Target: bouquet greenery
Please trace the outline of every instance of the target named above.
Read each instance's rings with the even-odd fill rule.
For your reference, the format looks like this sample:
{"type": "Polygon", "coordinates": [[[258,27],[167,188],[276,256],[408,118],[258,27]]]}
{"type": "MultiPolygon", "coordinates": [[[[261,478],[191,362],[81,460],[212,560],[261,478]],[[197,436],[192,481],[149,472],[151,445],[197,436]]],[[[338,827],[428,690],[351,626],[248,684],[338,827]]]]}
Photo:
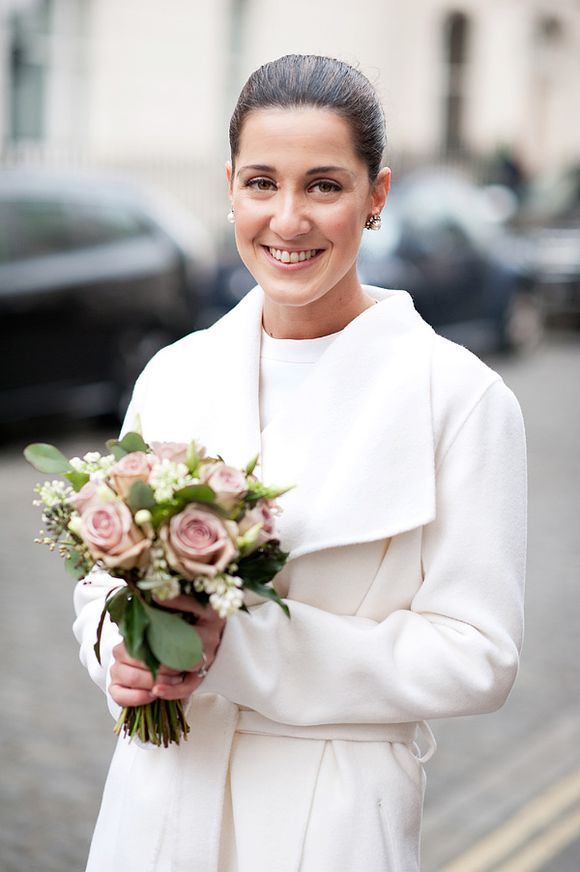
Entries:
{"type": "MultiPolygon", "coordinates": [[[[129,655],[146,664],[154,677],[161,664],[179,671],[192,670],[204,657],[193,613],[169,610],[157,604],[183,593],[216,610],[223,619],[245,608],[245,589],[276,602],[289,616],[289,610],[270,583],[285,564],[288,555],[282,551],[275,532],[276,498],[290,488],[265,487],[254,474],[257,456],[242,470],[227,465],[221,457],[208,457],[198,443],[145,442],[138,432],[129,432],[120,440],[107,441],[108,454],[93,452],[68,460],[55,446],[39,443],[27,446],[25,458],[40,472],[65,478],[37,484],[35,505],[42,507],[44,527],[36,541],[60,552],[69,573],[79,581],[100,568],[120,582],[108,592],[98,627],[94,653],[100,661],[100,642],[106,615],[117,625],[129,655]]],[[[116,732],[164,747],[177,742],[189,732],[182,700],[156,700],[146,705],[124,708],[115,727],[116,732]]]]}

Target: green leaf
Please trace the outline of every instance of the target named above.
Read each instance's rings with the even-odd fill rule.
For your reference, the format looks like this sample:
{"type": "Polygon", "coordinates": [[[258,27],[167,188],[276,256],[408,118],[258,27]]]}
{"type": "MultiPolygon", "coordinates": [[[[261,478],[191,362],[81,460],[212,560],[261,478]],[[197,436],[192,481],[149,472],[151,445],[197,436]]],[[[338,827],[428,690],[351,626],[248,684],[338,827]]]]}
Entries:
{"type": "Polygon", "coordinates": [[[130,656],[140,659],[140,652],[143,645],[146,630],[149,623],[149,617],[145,609],[144,605],[138,597],[133,596],[128,601],[122,616],[118,623],[119,630],[125,642],[125,645],[130,656]]]}
{"type": "Polygon", "coordinates": [[[137,480],[132,485],[130,489],[128,501],[131,509],[134,513],[142,509],[151,509],[156,503],[153,490],[149,484],[141,480],[137,480]]]}
{"type": "Polygon", "coordinates": [[[274,601],[281,607],[288,617],[290,617],[290,611],[287,605],[273,588],[256,581],[249,580],[245,582],[244,587],[265,598],[274,601]]]}
{"type": "Polygon", "coordinates": [[[106,446],[109,452],[114,456],[115,460],[119,461],[120,460],[129,453],[123,449],[118,441],[119,440],[111,439],[106,441],[106,446]]]}
{"type": "Polygon", "coordinates": [[[110,601],[118,591],[118,587],[108,592],[105,598],[105,602],[102,610],[97,628],[96,639],[94,650],[98,663],[101,664],[100,650],[100,646],[102,631],[105,619],[109,609],[110,601]]]}
{"type": "Polygon", "coordinates": [[[201,639],[197,631],[178,614],[166,610],[145,605],[149,624],[147,630],[147,639],[155,656],[165,665],[176,670],[182,671],[191,669],[201,660],[203,649],[201,639]]]}
{"type": "Polygon", "coordinates": [[[200,464],[200,458],[195,440],[192,440],[189,444],[186,457],[186,463],[189,471],[193,477],[197,478],[198,476],[200,464]]]}
{"type": "Polygon", "coordinates": [[[246,475],[251,475],[253,472],[258,462],[259,454],[257,454],[249,461],[244,470],[246,475]]]}
{"type": "Polygon", "coordinates": [[[74,471],[64,473],[64,476],[71,484],[73,488],[78,493],[86,483],[90,480],[90,474],[72,470],[74,471]]]}
{"type": "Polygon", "coordinates": [[[76,549],[69,546],[68,550],[69,558],[64,561],[64,566],[67,573],[77,580],[84,578],[88,574],[89,568],[83,554],[76,549]]]}
{"type": "Polygon", "coordinates": [[[189,485],[175,492],[174,497],[182,503],[196,502],[209,503],[213,502],[215,499],[215,493],[212,488],[205,484],[199,484],[195,485],[189,485]]]}
{"type": "Polygon", "coordinates": [[[281,571],[287,560],[288,554],[280,549],[278,540],[271,540],[264,545],[238,561],[238,574],[246,582],[256,582],[265,584],[272,580],[277,573],[281,571]]]}
{"type": "Polygon", "coordinates": [[[129,600],[130,592],[128,586],[124,586],[120,589],[117,589],[115,594],[111,598],[108,607],[108,611],[111,619],[117,626],[122,619],[126,609],[129,600]]]}
{"type": "Polygon", "coordinates": [[[128,453],[139,452],[149,453],[149,447],[145,442],[140,434],[136,432],[129,432],[119,441],[119,445],[128,453]]]}
{"type": "Polygon", "coordinates": [[[66,457],[54,446],[46,443],[34,443],[27,446],[24,450],[24,455],[27,461],[39,471],[46,474],[61,474],[74,470],[66,457]]]}
{"type": "Polygon", "coordinates": [[[261,498],[272,500],[284,494],[293,489],[295,485],[276,487],[277,486],[268,487],[257,481],[250,480],[248,483],[248,493],[245,497],[245,501],[252,504],[261,498]]]}

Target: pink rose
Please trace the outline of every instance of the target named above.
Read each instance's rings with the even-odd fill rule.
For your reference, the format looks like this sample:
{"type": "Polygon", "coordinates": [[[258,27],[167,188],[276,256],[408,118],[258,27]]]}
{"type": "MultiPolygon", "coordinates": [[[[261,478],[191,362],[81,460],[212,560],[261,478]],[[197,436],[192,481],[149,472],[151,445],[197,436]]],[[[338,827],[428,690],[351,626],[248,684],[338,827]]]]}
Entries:
{"type": "Polygon", "coordinates": [[[231,509],[243,494],[247,493],[247,481],[244,473],[237,469],[220,462],[203,465],[201,472],[201,480],[211,487],[215,494],[217,502],[227,510],[231,509]]]}
{"type": "Polygon", "coordinates": [[[138,451],[127,454],[116,463],[110,470],[109,475],[112,485],[118,495],[124,498],[128,498],[132,485],[139,480],[147,482],[154,462],[153,457],[147,453],[138,451]]]}
{"type": "Polygon", "coordinates": [[[161,460],[167,459],[175,463],[185,463],[189,446],[185,443],[169,442],[152,442],[151,447],[157,458],[161,460]]]}
{"type": "Polygon", "coordinates": [[[79,491],[71,496],[70,501],[79,513],[81,513],[94,501],[100,502],[97,492],[99,488],[103,486],[102,481],[92,480],[88,480],[79,491]]]}
{"type": "Polygon", "coordinates": [[[274,511],[277,507],[275,504],[264,499],[259,499],[251,509],[247,510],[243,518],[238,524],[240,533],[242,535],[257,523],[261,523],[263,525],[259,533],[256,544],[261,545],[276,536],[274,511]]]}
{"type": "Polygon", "coordinates": [[[190,580],[200,575],[214,576],[225,569],[238,553],[228,529],[228,522],[224,522],[214,514],[190,504],[181,512],[172,517],[168,526],[161,527],[159,534],[164,544],[167,560],[173,569],[185,578],[190,580]]]}
{"type": "Polygon", "coordinates": [[[151,543],[135,525],[130,510],[120,499],[106,502],[94,502],[86,508],[81,516],[81,535],[94,558],[102,560],[107,567],[113,569],[129,569],[142,566],[146,564],[151,543]]]}

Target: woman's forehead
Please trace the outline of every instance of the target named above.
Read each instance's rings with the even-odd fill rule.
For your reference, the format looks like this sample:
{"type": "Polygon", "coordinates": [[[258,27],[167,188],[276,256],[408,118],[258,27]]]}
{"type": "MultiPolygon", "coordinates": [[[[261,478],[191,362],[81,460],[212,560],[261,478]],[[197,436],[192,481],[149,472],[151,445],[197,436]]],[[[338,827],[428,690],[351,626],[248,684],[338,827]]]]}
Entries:
{"type": "Polygon", "coordinates": [[[250,111],[244,120],[237,159],[238,164],[260,164],[271,165],[277,155],[279,160],[285,157],[310,161],[314,158],[319,165],[351,166],[360,162],[354,150],[349,122],[341,115],[331,110],[315,107],[267,108],[250,111]]]}

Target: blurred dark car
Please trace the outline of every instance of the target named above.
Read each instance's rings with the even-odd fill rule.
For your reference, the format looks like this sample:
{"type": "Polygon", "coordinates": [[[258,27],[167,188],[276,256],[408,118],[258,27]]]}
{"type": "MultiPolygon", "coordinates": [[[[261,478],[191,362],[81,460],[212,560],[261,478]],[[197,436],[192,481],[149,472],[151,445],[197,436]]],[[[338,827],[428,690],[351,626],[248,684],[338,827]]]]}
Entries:
{"type": "Polygon", "coordinates": [[[394,185],[382,215],[383,226],[379,232],[364,233],[359,262],[359,275],[364,283],[409,290],[422,317],[440,333],[480,353],[495,350],[520,350],[533,347],[541,337],[543,317],[541,303],[519,254],[508,244],[500,214],[495,205],[496,200],[462,176],[451,171],[430,169],[415,172],[394,185]]]}
{"type": "Polygon", "coordinates": [[[541,295],[546,317],[561,316],[572,316],[580,324],[580,164],[558,173],[547,175],[532,183],[526,192],[520,209],[513,222],[514,230],[519,236],[519,244],[524,247],[527,258],[527,268],[541,295]]]}
{"type": "Polygon", "coordinates": [[[155,350],[195,328],[214,280],[214,258],[204,230],[170,206],[123,181],[84,174],[21,170],[1,170],[0,179],[0,424],[51,414],[81,417],[123,412],[134,379],[155,350]]]}
{"type": "MultiPolygon", "coordinates": [[[[420,171],[395,184],[382,214],[382,229],[377,232],[364,232],[358,264],[362,283],[409,290],[419,313],[439,332],[479,353],[494,350],[533,348],[542,333],[542,315],[540,303],[518,254],[504,237],[502,224],[492,198],[459,175],[449,171],[420,171]]],[[[231,308],[255,283],[237,255],[232,241],[220,257],[212,315],[216,317],[231,308]]]]}

